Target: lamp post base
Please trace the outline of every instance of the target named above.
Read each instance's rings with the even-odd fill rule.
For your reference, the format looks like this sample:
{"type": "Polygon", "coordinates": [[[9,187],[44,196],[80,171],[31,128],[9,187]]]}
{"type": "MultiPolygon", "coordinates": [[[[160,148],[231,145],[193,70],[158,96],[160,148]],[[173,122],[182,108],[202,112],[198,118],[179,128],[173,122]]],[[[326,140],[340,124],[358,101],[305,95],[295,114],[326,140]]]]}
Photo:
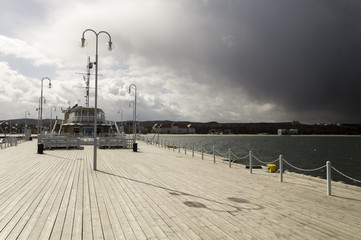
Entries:
{"type": "Polygon", "coordinates": [[[40,143],[38,145],[37,153],[39,154],[43,154],[44,144],[40,143]]]}
{"type": "Polygon", "coordinates": [[[133,152],[137,152],[137,143],[133,143],[133,152]]]}

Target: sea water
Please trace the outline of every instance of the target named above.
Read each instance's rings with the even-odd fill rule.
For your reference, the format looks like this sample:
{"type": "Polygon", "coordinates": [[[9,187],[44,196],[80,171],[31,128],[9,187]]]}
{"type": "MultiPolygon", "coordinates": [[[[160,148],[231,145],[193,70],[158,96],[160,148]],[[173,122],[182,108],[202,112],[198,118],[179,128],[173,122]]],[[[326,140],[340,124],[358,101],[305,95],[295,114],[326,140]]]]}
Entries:
{"type": "MultiPolygon", "coordinates": [[[[185,143],[189,148],[194,144],[196,149],[205,148],[209,153],[214,146],[219,153],[226,153],[230,147],[232,152],[239,157],[246,156],[251,151],[256,157],[264,162],[272,162],[282,155],[285,160],[292,165],[298,168],[310,170],[324,166],[328,160],[331,162],[332,166],[344,174],[354,179],[361,181],[361,137],[357,136],[282,136],[260,135],[245,136],[235,135],[169,135],[161,135],[159,139],[165,140],[178,146],[181,141],[183,147],[185,143]]],[[[283,164],[285,170],[300,173],[317,177],[326,178],[326,167],[316,171],[302,171],[292,167],[286,163],[283,164]]],[[[339,181],[354,185],[361,186],[361,183],[349,179],[345,177],[333,170],[332,173],[332,180],[339,181]]],[[[237,161],[248,165],[250,159],[247,158],[237,161]]],[[[261,165],[254,159],[253,165],[261,165]]],[[[148,135],[147,139],[152,139],[154,136],[148,135]]],[[[275,164],[278,166],[278,160],[275,164]]]]}

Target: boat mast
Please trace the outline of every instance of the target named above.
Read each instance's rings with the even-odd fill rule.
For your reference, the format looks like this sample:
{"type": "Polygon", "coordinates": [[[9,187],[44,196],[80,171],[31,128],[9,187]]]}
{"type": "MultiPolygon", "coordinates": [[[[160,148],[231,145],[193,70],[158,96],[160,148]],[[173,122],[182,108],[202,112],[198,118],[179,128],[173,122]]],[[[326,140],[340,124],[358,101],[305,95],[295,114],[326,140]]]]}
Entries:
{"type": "Polygon", "coordinates": [[[93,63],[90,62],[90,57],[88,57],[88,60],[86,68],[87,68],[87,76],[85,81],[86,83],[86,94],[85,99],[86,97],[86,102],[85,104],[88,109],[89,105],[89,91],[90,75],[90,70],[93,66],[93,63]]]}

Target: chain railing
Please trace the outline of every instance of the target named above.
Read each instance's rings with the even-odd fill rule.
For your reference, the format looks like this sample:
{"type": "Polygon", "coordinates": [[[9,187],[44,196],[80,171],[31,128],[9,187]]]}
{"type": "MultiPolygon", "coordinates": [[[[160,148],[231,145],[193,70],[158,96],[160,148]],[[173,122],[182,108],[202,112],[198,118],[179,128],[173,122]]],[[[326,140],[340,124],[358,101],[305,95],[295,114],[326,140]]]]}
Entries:
{"type": "Polygon", "coordinates": [[[283,161],[291,167],[297,170],[307,172],[317,171],[322,169],[327,166],[326,165],[326,164],[320,167],[312,169],[306,169],[297,167],[293,165],[287,161],[283,158],[283,161]]]}
{"type": "Polygon", "coordinates": [[[259,159],[254,155],[252,153],[252,157],[257,160],[257,161],[266,165],[267,164],[272,164],[280,160],[278,158],[275,160],[270,162],[266,162],[259,159]]]}
{"type": "Polygon", "coordinates": [[[1,138],[0,141],[0,149],[2,149],[7,148],[12,146],[16,146],[20,143],[26,140],[22,137],[23,138],[11,137],[4,137],[6,138],[1,138]]]}
{"type": "Polygon", "coordinates": [[[358,180],[347,175],[343,173],[337,169],[335,167],[331,166],[332,169],[339,174],[346,178],[348,178],[348,179],[353,181],[357,183],[361,183],[361,180],[358,180]]]}
{"type": "MultiPolygon", "coordinates": [[[[168,142],[164,140],[160,140],[159,142],[155,142],[155,145],[159,147],[168,147],[168,149],[173,148],[173,152],[177,147],[180,154],[181,148],[185,149],[184,150],[184,154],[186,155],[188,150],[192,150],[192,157],[194,157],[194,151],[201,153],[202,161],[204,158],[204,154],[206,154],[213,158],[213,162],[216,163],[216,158],[218,157],[223,158],[224,162],[228,160],[229,164],[229,167],[231,167],[231,163],[237,162],[237,160],[243,160],[249,158],[249,172],[252,174],[254,160],[266,165],[274,165],[278,162],[279,166],[280,182],[283,182],[283,175],[284,171],[283,167],[283,163],[285,163],[290,167],[302,172],[309,172],[318,171],[326,168],[327,191],[327,195],[331,195],[331,170],[333,170],[337,173],[346,178],[357,183],[361,183],[361,181],[351,177],[343,173],[331,165],[331,162],[327,161],[326,164],[316,168],[308,169],[298,167],[292,164],[288,161],[284,159],[282,155],[273,161],[263,161],[256,157],[251,151],[246,155],[241,157],[232,152],[230,147],[227,152],[222,152],[214,147],[210,150],[208,150],[203,146],[198,148],[193,144],[188,144],[180,142],[177,144],[168,142]]],[[[154,145],[154,143],[150,141],[144,139],[147,143],[154,145]]]]}
{"type": "Polygon", "coordinates": [[[231,155],[236,159],[234,160],[241,160],[245,159],[249,157],[249,154],[246,155],[242,157],[240,157],[236,155],[232,152],[231,151],[231,155]]]}

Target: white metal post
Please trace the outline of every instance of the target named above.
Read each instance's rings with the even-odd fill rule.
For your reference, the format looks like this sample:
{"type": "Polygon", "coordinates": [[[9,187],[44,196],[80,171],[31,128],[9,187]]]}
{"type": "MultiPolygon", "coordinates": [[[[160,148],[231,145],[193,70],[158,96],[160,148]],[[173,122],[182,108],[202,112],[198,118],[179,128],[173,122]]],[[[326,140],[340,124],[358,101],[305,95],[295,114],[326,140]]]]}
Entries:
{"type": "Polygon", "coordinates": [[[279,162],[280,170],[279,168],[280,172],[280,182],[283,182],[283,162],[282,155],[280,155],[279,158],[279,162]]]}
{"type": "Polygon", "coordinates": [[[133,146],[135,142],[136,144],[136,110],[137,94],[136,86],[135,84],[131,84],[129,87],[129,94],[131,91],[131,87],[134,87],[134,97],[133,114],[133,146]]]}
{"type": "Polygon", "coordinates": [[[327,195],[330,196],[332,195],[331,190],[331,162],[329,161],[326,162],[327,179],[327,195]]]}
{"type": "Polygon", "coordinates": [[[251,175],[252,173],[252,166],[253,168],[252,163],[252,151],[250,151],[249,154],[249,169],[251,175]]]}
{"type": "Polygon", "coordinates": [[[229,148],[228,152],[229,164],[229,168],[231,168],[231,148],[229,148]]]}
{"type": "Polygon", "coordinates": [[[216,161],[215,148],[213,145],[213,160],[214,164],[216,161]]]}

